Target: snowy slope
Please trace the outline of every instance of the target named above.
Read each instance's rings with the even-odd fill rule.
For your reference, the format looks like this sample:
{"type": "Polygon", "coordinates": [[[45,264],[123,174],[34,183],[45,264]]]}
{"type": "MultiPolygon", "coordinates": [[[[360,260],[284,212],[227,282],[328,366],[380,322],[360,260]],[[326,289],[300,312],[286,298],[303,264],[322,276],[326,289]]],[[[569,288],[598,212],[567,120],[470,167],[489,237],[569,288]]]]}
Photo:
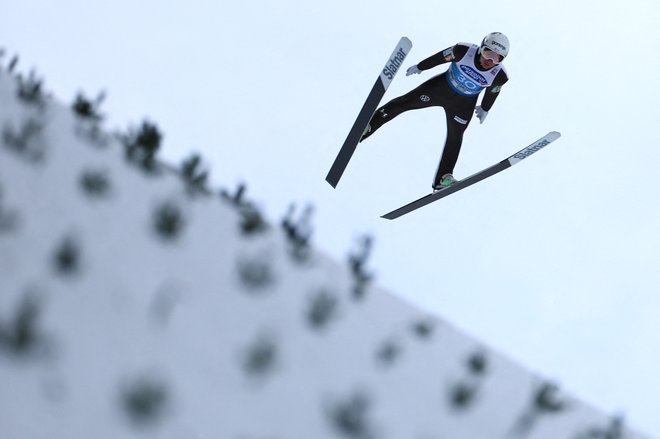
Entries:
{"type": "Polygon", "coordinates": [[[465,335],[446,322],[413,307],[389,293],[370,285],[356,294],[356,276],[347,264],[330,260],[314,250],[297,258],[295,248],[278,223],[246,232],[246,212],[218,194],[193,195],[180,176],[173,171],[147,172],[127,160],[123,144],[112,134],[89,135],[94,124],[48,98],[36,103],[18,99],[19,82],[4,70],[0,74],[0,125],[3,137],[0,146],[0,430],[2,439],[111,438],[229,438],[233,439],[344,438],[480,439],[485,438],[636,438],[641,436],[620,429],[620,419],[601,413],[465,335]],[[180,221],[171,234],[158,232],[164,208],[180,221]]]}

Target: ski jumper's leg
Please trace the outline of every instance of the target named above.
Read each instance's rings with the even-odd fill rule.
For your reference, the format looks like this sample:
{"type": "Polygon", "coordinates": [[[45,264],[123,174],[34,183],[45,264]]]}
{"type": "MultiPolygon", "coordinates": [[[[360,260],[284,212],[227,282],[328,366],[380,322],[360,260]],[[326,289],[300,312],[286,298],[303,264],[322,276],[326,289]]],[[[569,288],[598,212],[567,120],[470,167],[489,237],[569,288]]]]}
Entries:
{"type": "Polygon", "coordinates": [[[464,133],[469,123],[469,115],[465,119],[459,116],[447,112],[446,116],[447,122],[447,136],[440,162],[438,168],[433,184],[438,186],[442,176],[448,173],[452,174],[458,159],[462,143],[464,133]]]}
{"type": "Polygon", "coordinates": [[[383,125],[402,113],[406,111],[419,109],[441,105],[433,99],[433,93],[435,85],[438,81],[438,77],[429,80],[419,86],[406,94],[392,100],[378,109],[376,111],[369,123],[371,130],[363,136],[361,140],[364,140],[372,134],[383,125]]]}
{"type": "Polygon", "coordinates": [[[469,124],[477,102],[477,96],[472,97],[460,96],[448,88],[443,95],[443,106],[445,110],[447,127],[447,135],[443,151],[433,183],[434,187],[438,186],[442,176],[448,173],[452,175],[458,159],[463,139],[463,135],[469,124]]]}

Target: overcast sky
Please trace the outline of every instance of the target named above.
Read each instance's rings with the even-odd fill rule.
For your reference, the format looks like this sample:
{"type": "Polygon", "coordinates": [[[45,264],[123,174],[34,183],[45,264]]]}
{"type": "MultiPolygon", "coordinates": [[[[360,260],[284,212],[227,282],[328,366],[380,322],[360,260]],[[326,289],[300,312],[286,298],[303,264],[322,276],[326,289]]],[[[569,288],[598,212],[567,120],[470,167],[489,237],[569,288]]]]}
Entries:
{"type": "MultiPolygon", "coordinates": [[[[358,236],[368,232],[377,238],[371,265],[380,285],[453,323],[528,367],[547,376],[604,411],[625,413],[632,424],[660,438],[660,206],[658,202],[660,150],[658,103],[660,5],[654,0],[591,3],[562,0],[542,4],[520,0],[457,2],[334,1],[321,4],[300,0],[272,2],[141,1],[116,0],[109,2],[23,0],[4,3],[0,45],[21,56],[20,70],[34,69],[46,78],[46,87],[64,102],[71,102],[77,90],[92,95],[106,89],[107,127],[125,129],[147,118],[157,123],[165,133],[162,156],[173,163],[197,151],[209,162],[215,185],[232,188],[246,180],[249,194],[273,220],[282,217],[290,202],[315,204],[315,243],[319,249],[343,259],[358,236]],[[459,41],[478,43],[491,30],[508,34],[512,48],[505,64],[511,78],[483,125],[474,119],[466,133],[455,175],[459,179],[505,158],[553,129],[561,132],[563,138],[513,168],[392,223],[379,216],[428,192],[445,141],[445,120],[440,107],[403,114],[360,146],[336,190],[324,182],[325,175],[385,61],[402,35],[414,42],[405,68],[459,41]]],[[[407,78],[402,71],[392,84],[383,102],[406,92],[446,68],[442,67],[407,78]]]]}

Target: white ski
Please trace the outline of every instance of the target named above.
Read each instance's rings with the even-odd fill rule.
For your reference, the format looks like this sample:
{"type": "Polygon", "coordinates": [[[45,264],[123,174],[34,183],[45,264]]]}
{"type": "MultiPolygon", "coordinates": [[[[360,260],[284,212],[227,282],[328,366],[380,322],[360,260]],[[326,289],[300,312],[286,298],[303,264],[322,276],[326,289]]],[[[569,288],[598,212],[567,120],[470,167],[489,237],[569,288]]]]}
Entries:
{"type": "Polygon", "coordinates": [[[336,187],[354,152],[364,131],[376,110],[387,89],[395,76],[412,47],[412,42],[406,37],[402,37],[395,48],[372,88],[357,118],[326,177],[326,181],[333,187],[336,187]]]}
{"type": "Polygon", "coordinates": [[[558,131],[553,131],[504,160],[494,165],[472,175],[432,194],[423,197],[390,212],[381,217],[392,220],[454,193],[500,172],[512,166],[533,154],[559,138],[561,135],[558,131]]]}

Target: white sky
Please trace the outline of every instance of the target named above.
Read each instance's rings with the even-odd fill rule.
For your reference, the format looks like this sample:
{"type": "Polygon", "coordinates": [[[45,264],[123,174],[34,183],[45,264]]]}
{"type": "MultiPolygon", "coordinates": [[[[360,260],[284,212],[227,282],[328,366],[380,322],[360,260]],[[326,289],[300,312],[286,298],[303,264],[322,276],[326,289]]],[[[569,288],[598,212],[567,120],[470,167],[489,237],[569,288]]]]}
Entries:
{"type": "MultiPolygon", "coordinates": [[[[365,1],[339,0],[322,4],[300,0],[274,2],[142,1],[115,0],[111,2],[21,0],[3,8],[0,45],[21,56],[20,70],[35,68],[58,98],[69,103],[79,89],[91,95],[107,89],[108,128],[125,128],[149,117],[166,133],[162,156],[174,163],[196,150],[210,163],[215,185],[232,188],[241,180],[272,219],[281,218],[290,202],[315,204],[315,245],[340,259],[345,257],[357,236],[367,232],[377,236],[371,265],[380,285],[441,316],[607,412],[624,412],[633,425],[660,438],[660,207],[658,203],[660,148],[657,81],[660,76],[660,4],[653,0],[582,2],[474,1],[469,3],[365,1]],[[386,59],[401,36],[408,36],[415,44],[404,68],[458,41],[476,42],[491,30],[507,33],[513,46],[505,64],[511,78],[483,126],[472,120],[455,173],[458,179],[501,160],[552,129],[562,132],[561,140],[497,176],[392,223],[379,216],[429,191],[445,137],[444,114],[439,108],[407,113],[385,126],[360,147],[335,191],[323,179],[386,59]]],[[[445,70],[441,67],[414,77],[397,76],[384,102],[445,70]]]]}

